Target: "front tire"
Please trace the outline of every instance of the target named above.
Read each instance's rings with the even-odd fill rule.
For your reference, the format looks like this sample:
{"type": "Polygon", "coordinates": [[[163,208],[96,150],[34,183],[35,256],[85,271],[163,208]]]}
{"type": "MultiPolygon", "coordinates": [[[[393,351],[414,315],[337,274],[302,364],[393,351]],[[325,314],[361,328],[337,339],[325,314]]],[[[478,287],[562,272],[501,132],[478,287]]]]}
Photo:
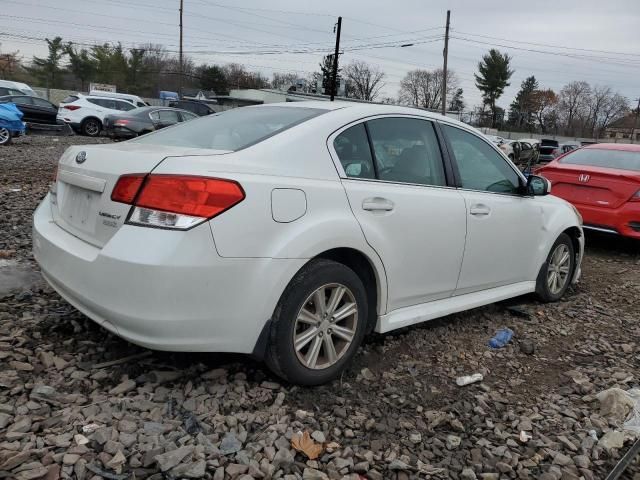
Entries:
{"type": "Polygon", "coordinates": [[[84,120],[81,126],[81,130],[84,135],[91,137],[95,137],[99,136],[102,129],[102,123],[97,119],[93,118],[89,118],[84,120]]]}
{"type": "Polygon", "coordinates": [[[543,302],[554,302],[559,300],[563,296],[570,284],[575,270],[575,251],[573,243],[570,237],[563,232],[558,238],[552,247],[546,261],[543,265],[538,276],[536,288],[536,292],[543,302]]]}
{"type": "Polygon", "coordinates": [[[0,145],[7,145],[11,143],[12,141],[12,134],[10,130],[6,128],[2,127],[1,129],[0,127],[0,145]]]}
{"type": "Polygon", "coordinates": [[[302,385],[319,385],[334,379],[341,373],[357,352],[367,329],[368,309],[367,295],[363,283],[354,271],[339,262],[323,259],[315,259],[300,270],[287,287],[274,313],[265,361],[272,371],[291,383],[302,385]]]}

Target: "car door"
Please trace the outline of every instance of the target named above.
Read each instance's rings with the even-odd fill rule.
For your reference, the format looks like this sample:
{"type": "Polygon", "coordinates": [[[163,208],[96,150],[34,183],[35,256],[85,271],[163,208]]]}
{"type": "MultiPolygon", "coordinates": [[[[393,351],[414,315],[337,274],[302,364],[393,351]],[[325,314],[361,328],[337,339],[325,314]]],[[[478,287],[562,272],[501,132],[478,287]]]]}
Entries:
{"type": "Polygon", "coordinates": [[[51,103],[46,100],[39,98],[33,97],[32,100],[33,101],[34,115],[38,118],[37,122],[47,124],[56,124],[57,107],[51,103]]]}
{"type": "Polygon", "coordinates": [[[535,280],[539,266],[532,263],[540,246],[543,235],[543,211],[534,198],[523,195],[524,178],[496,150],[493,146],[478,135],[451,125],[443,124],[442,129],[447,139],[447,144],[452,154],[459,190],[466,204],[467,234],[464,259],[455,295],[468,293],[520,282],[535,280]]]}
{"type": "Polygon", "coordinates": [[[449,186],[445,172],[445,160],[434,124],[423,118],[394,116],[376,118],[347,127],[330,138],[330,151],[340,161],[336,163],[352,210],[362,229],[367,241],[380,257],[384,265],[388,283],[388,312],[401,308],[451,296],[455,289],[463,256],[466,228],[464,199],[456,189],[449,186]]]}
{"type": "Polygon", "coordinates": [[[159,129],[164,128],[175,124],[180,122],[180,118],[178,114],[177,110],[170,110],[166,109],[156,111],[152,117],[151,117],[154,123],[154,128],[159,129]]]}
{"type": "Polygon", "coordinates": [[[183,122],[191,120],[198,118],[198,117],[199,116],[194,113],[186,111],[182,111],[180,112],[181,122],[183,122]]]}
{"type": "Polygon", "coordinates": [[[37,113],[34,108],[33,98],[29,96],[16,96],[11,100],[23,114],[22,122],[38,123],[38,117],[37,113]]]}

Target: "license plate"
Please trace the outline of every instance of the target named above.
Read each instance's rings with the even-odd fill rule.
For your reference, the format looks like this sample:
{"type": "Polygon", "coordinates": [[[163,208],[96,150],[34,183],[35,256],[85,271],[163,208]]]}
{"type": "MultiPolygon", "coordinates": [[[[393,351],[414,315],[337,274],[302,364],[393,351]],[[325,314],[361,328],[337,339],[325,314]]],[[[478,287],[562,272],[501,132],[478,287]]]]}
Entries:
{"type": "Polygon", "coordinates": [[[94,192],[71,185],[67,185],[61,215],[67,223],[81,230],[88,232],[92,232],[95,228],[97,204],[100,197],[99,193],[94,192]]]}

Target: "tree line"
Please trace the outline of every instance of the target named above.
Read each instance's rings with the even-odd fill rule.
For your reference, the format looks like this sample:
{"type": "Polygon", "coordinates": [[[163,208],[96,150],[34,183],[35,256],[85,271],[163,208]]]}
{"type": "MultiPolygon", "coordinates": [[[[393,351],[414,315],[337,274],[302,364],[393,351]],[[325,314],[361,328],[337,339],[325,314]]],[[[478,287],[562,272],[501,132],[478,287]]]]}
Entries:
{"type": "MultiPolygon", "coordinates": [[[[483,104],[473,110],[473,123],[505,129],[545,133],[550,132],[572,136],[600,137],[608,124],[629,112],[628,100],[607,85],[591,85],[584,81],[573,81],[556,91],[540,86],[534,75],[526,78],[507,112],[497,104],[514,73],[510,56],[492,48],[478,63],[478,71],[474,74],[475,84],[482,94],[483,104]]],[[[127,49],[120,44],[81,46],[57,37],[47,40],[48,56],[34,57],[30,63],[22,61],[18,52],[0,54],[0,74],[2,78],[33,83],[34,79],[42,87],[86,91],[90,82],[114,84],[119,91],[156,98],[161,90],[178,91],[180,84],[180,62],[174,53],[168,51],[161,45],[149,44],[127,49]]],[[[332,56],[323,57],[316,72],[303,75],[292,72],[275,72],[270,78],[239,63],[220,65],[204,63],[197,64],[191,57],[185,55],[182,66],[182,84],[184,88],[212,91],[225,95],[232,89],[267,88],[329,94],[331,86],[332,56]]],[[[349,98],[400,104],[435,110],[441,109],[444,73],[442,69],[417,69],[407,72],[400,82],[397,98],[383,97],[386,75],[378,66],[355,60],[338,69],[339,83],[344,82],[344,93],[349,98]]],[[[455,72],[448,70],[447,75],[447,110],[465,111],[464,93],[455,72]]]]}
{"type": "Polygon", "coordinates": [[[514,72],[510,67],[512,57],[493,48],[478,64],[478,72],[475,76],[476,86],[483,94],[483,104],[477,111],[479,123],[489,126],[520,131],[561,134],[567,136],[600,138],[610,123],[628,113],[630,108],[628,99],[607,85],[591,85],[585,81],[573,81],[565,85],[557,92],[550,88],[541,88],[535,76],[529,76],[522,82],[519,90],[506,115],[503,109],[496,105],[496,101],[503,93],[505,88],[510,85],[509,80],[514,72]]]}

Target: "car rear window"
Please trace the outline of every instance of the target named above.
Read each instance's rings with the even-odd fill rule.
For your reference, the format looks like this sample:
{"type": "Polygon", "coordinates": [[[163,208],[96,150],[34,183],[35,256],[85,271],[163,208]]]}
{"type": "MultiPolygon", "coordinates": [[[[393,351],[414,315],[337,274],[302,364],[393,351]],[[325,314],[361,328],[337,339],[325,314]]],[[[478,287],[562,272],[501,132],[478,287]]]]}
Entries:
{"type": "Polygon", "coordinates": [[[617,150],[587,148],[576,150],[561,159],[559,163],[609,168],[634,171],[640,171],[640,152],[617,150]]]}
{"type": "Polygon", "coordinates": [[[78,100],[79,97],[74,95],[69,95],[63,99],[61,103],[71,103],[77,100],[78,100]]]}
{"type": "Polygon", "coordinates": [[[134,142],[151,145],[160,145],[236,151],[260,142],[272,136],[328,111],[327,110],[314,108],[267,106],[265,107],[242,107],[208,116],[168,129],[161,130],[155,133],[133,140],[134,142]]]}

